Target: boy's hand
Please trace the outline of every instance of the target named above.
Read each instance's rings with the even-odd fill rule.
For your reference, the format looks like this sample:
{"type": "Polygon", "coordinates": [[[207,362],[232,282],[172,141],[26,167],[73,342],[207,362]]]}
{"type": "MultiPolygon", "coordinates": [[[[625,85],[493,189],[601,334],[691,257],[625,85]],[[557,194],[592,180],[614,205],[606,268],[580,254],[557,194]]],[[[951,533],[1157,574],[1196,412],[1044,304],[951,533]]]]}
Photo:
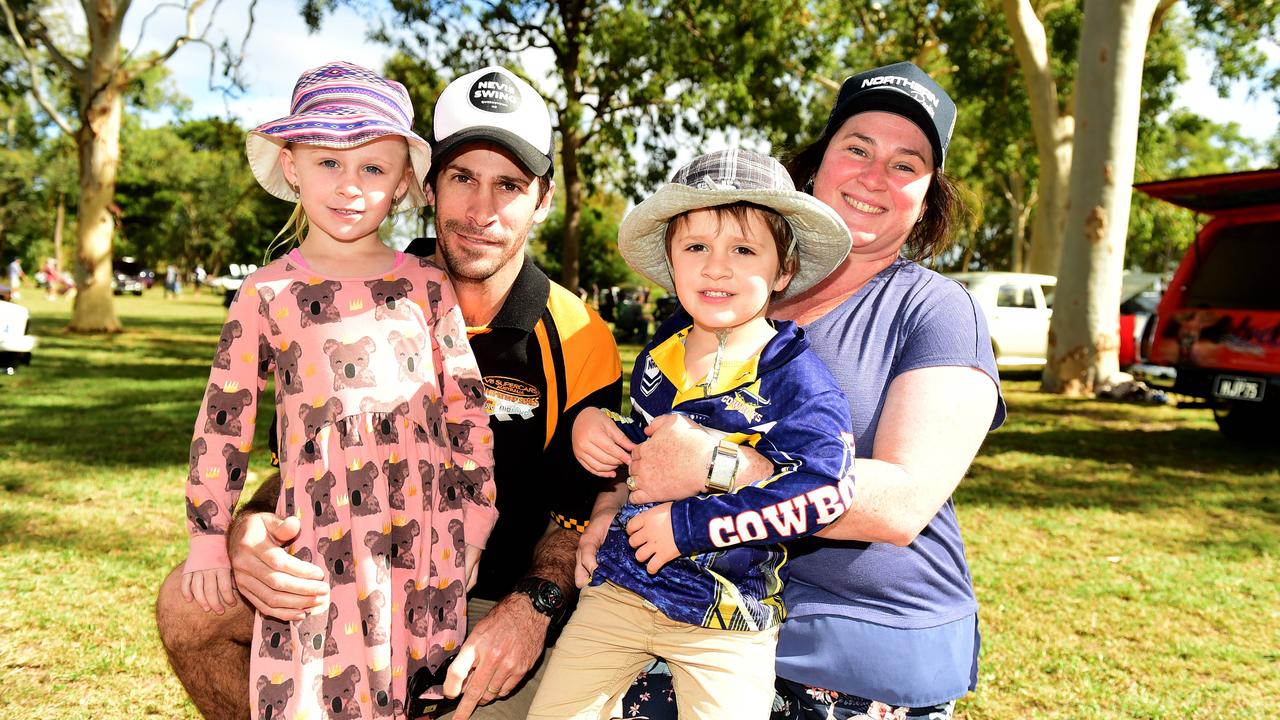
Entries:
{"type": "Polygon", "coordinates": [[[601,477],[612,478],[617,467],[628,462],[632,451],[635,446],[608,416],[600,408],[589,407],[582,410],[575,421],[572,432],[572,446],[576,457],[585,469],[601,477]]]}
{"type": "Polygon", "coordinates": [[[597,554],[607,534],[609,528],[619,509],[615,506],[597,511],[593,514],[586,529],[580,537],[576,554],[575,583],[578,588],[583,588],[590,582],[591,576],[597,566],[597,554]]]}
{"type": "Polygon", "coordinates": [[[236,591],[229,568],[217,568],[183,573],[181,589],[183,596],[187,601],[194,601],[206,612],[212,611],[220,615],[227,609],[236,604],[236,591]]]}
{"type": "Polygon", "coordinates": [[[478,576],[478,568],[480,559],[483,549],[474,545],[466,544],[464,553],[465,589],[469,593],[476,583],[478,576]]]}
{"type": "Polygon", "coordinates": [[[645,511],[630,520],[626,527],[629,537],[629,544],[636,549],[635,556],[638,561],[645,564],[648,572],[652,575],[656,574],[665,564],[681,556],[675,542],[670,516],[672,503],[666,502],[645,511]]]}

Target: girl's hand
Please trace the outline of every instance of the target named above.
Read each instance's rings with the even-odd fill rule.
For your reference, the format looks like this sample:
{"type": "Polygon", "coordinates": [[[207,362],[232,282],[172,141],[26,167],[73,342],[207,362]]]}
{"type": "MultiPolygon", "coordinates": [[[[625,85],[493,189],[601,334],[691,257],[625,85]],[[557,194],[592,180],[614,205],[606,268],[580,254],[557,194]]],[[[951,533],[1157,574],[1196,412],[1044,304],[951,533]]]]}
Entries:
{"type": "Polygon", "coordinates": [[[590,582],[592,574],[597,566],[597,554],[608,532],[610,526],[619,509],[617,506],[597,510],[592,516],[586,529],[580,537],[576,554],[575,583],[578,588],[583,588],[590,582]]]}
{"type": "Polygon", "coordinates": [[[478,571],[480,559],[483,549],[479,547],[467,544],[464,551],[465,589],[468,594],[476,583],[478,576],[478,571]]]}
{"type": "Polygon", "coordinates": [[[635,446],[608,416],[600,408],[589,407],[582,410],[575,421],[572,432],[572,446],[576,457],[583,467],[594,474],[602,477],[613,478],[616,468],[628,462],[631,452],[635,446]]]}
{"type": "Polygon", "coordinates": [[[638,561],[645,564],[650,575],[654,575],[667,563],[681,556],[675,542],[670,516],[672,503],[666,502],[644,511],[629,521],[626,528],[629,536],[629,544],[636,550],[635,555],[638,561]]]}
{"type": "Polygon", "coordinates": [[[189,601],[194,601],[206,612],[212,611],[221,616],[226,609],[236,605],[236,591],[229,568],[216,568],[190,572],[184,572],[181,587],[184,598],[189,601]]]}

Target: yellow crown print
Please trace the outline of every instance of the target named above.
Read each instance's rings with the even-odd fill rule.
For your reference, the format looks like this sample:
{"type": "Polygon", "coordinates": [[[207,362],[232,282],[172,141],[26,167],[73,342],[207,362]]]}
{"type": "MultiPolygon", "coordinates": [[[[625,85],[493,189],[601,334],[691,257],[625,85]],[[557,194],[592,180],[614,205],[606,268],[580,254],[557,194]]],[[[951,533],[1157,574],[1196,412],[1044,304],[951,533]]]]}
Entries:
{"type": "Polygon", "coordinates": [[[363,310],[364,304],[362,299],[357,298],[352,300],[348,303],[348,307],[350,311],[357,312],[363,310]]]}
{"type": "Polygon", "coordinates": [[[232,393],[236,392],[240,387],[239,382],[234,380],[227,380],[223,385],[223,389],[225,392],[232,393]]]}
{"type": "Polygon", "coordinates": [[[349,636],[355,634],[357,627],[354,623],[346,623],[344,626],[344,633],[349,636]]]}
{"type": "Polygon", "coordinates": [[[215,466],[207,469],[204,474],[206,478],[218,478],[221,474],[221,468],[215,466]]]}

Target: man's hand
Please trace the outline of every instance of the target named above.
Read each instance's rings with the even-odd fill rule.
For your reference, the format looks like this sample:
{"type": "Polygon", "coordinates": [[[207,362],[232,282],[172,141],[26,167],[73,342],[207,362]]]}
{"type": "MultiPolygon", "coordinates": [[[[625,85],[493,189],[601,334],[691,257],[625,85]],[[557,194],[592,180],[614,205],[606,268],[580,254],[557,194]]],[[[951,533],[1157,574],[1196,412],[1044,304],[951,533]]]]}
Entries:
{"type": "Polygon", "coordinates": [[[574,423],[572,431],[572,446],[576,457],[585,469],[601,477],[613,478],[617,468],[628,462],[630,453],[635,446],[608,416],[600,408],[587,407],[580,412],[574,423]]]}
{"type": "Polygon", "coordinates": [[[300,528],[300,520],[292,516],[283,520],[273,513],[258,512],[238,516],[232,524],[228,536],[228,549],[237,588],[262,614],[286,621],[302,620],[310,610],[324,606],[328,600],[329,587],[322,568],[312,563],[300,560],[287,552],[283,547],[296,538],[300,528]]]}
{"type": "Polygon", "coordinates": [[[576,553],[575,583],[578,588],[583,588],[590,582],[591,576],[597,566],[597,554],[619,509],[616,505],[595,510],[586,529],[581,536],[576,553]]]}
{"type": "Polygon", "coordinates": [[[636,504],[679,500],[699,494],[704,489],[709,461],[718,439],[686,416],[678,413],[669,413],[657,418],[644,429],[649,439],[632,450],[629,460],[629,473],[636,483],[630,501],[636,504]]]}
{"type": "Polygon", "coordinates": [[[529,598],[519,593],[504,598],[485,617],[475,624],[449,669],[442,690],[448,698],[462,697],[454,712],[454,720],[468,720],[478,705],[487,704],[510,693],[522,680],[542,654],[551,618],[535,611],[529,598]]]}
{"type": "Polygon", "coordinates": [[[681,556],[675,543],[670,516],[672,503],[666,502],[644,511],[630,520],[626,527],[629,537],[629,544],[636,549],[635,556],[638,561],[645,564],[650,575],[654,575],[667,563],[681,556]]]}
{"type": "Polygon", "coordinates": [[[206,612],[212,611],[219,615],[236,604],[236,594],[230,570],[226,568],[215,568],[184,573],[182,577],[181,589],[184,599],[190,602],[194,601],[206,612]]]}

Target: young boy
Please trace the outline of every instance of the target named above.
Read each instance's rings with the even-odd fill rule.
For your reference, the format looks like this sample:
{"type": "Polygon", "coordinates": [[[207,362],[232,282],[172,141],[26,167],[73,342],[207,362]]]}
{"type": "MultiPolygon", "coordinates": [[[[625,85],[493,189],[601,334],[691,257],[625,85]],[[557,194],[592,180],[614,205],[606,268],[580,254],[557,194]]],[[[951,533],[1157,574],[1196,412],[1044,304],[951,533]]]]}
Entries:
{"type": "Polygon", "coordinates": [[[698,157],[629,214],[620,227],[619,249],[632,268],[678,296],[683,309],[659,331],[637,359],[632,376],[630,419],[588,408],[574,424],[574,452],[586,469],[610,479],[644,437],[644,426],[662,413],[679,412],[725,435],[710,462],[705,494],[673,503],[623,506],[629,489],[623,482],[599,496],[588,533],[605,537],[578,608],[559,639],[529,718],[602,718],[638,672],[655,657],[663,657],[671,668],[681,718],[768,718],[774,690],[774,648],[784,612],[781,597],[786,551],[779,543],[816,532],[842,514],[853,495],[852,439],[846,399],[795,323],[766,320],[769,298],[800,294],[841,264],[852,243],[844,223],[824,204],[796,190],[783,167],[772,158],[746,150],[727,150],[698,157]],[[738,445],[748,443],[774,463],[774,476],[740,488],[736,477],[738,445]]]}

